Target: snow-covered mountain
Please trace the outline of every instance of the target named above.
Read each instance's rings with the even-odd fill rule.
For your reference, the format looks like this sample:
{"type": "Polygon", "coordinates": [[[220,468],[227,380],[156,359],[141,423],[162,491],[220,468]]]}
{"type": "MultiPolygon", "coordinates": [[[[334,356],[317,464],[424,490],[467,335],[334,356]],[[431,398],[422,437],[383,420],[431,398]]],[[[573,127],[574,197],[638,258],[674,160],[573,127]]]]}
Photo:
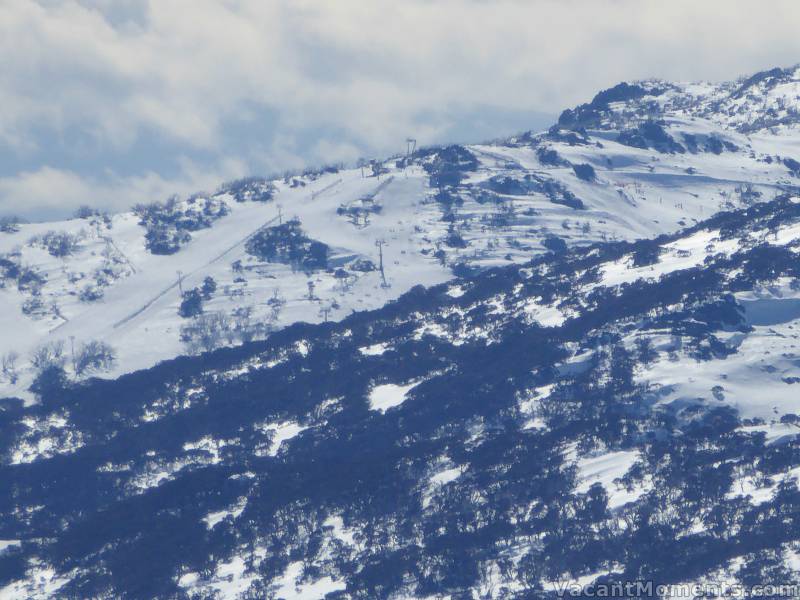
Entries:
{"type": "MultiPolygon", "coordinates": [[[[181,329],[190,323],[178,314],[183,295],[211,276],[217,288],[203,303],[204,311],[226,317],[224,341],[262,336],[264,331],[299,321],[338,320],[354,311],[378,308],[416,284],[431,285],[472,269],[524,261],[547,249],[611,240],[651,237],[694,224],[722,209],[746,206],[795,187],[800,171],[800,138],[796,133],[797,69],[768,71],[739,82],[722,84],[674,84],[658,81],[623,84],[599,93],[590,103],[565,111],[552,130],[488,144],[431,148],[354,169],[333,168],[277,179],[248,179],[221,187],[218,192],[146,206],[130,213],[102,216],[86,210],[83,217],[60,223],[6,224],[0,236],[0,355],[17,354],[13,376],[7,373],[0,383],[4,393],[24,396],[33,376],[28,356],[43,344],[79,345],[100,339],[115,348],[119,358],[107,375],[119,375],[198,348],[198,343],[181,341],[181,329]],[[253,252],[248,239],[293,219],[304,239],[325,243],[325,260],[311,267],[282,256],[266,257],[253,252]],[[379,273],[380,253],[384,256],[384,274],[379,273]]],[[[285,227],[273,235],[293,236],[285,227]]]]}
{"type": "Polygon", "coordinates": [[[131,213],[11,227],[0,238],[6,393],[0,411],[0,597],[526,598],[555,595],[564,585],[644,581],[667,584],[729,581],[744,585],[800,582],[800,464],[797,327],[800,323],[800,201],[795,181],[800,172],[795,116],[797,69],[771,71],[721,85],[651,81],[622,84],[563,114],[551,130],[486,144],[425,149],[362,167],[230,183],[215,193],[135,208],[131,213]]]}

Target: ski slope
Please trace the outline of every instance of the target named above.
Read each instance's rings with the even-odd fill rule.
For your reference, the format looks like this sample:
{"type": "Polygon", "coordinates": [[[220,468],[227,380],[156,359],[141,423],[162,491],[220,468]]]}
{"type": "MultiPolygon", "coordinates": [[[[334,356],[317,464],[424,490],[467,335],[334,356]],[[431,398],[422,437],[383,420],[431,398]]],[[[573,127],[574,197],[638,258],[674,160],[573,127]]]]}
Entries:
{"type": "Polygon", "coordinates": [[[722,209],[737,208],[768,200],[797,186],[797,175],[787,168],[785,158],[800,155],[800,136],[787,119],[772,127],[753,127],[772,101],[785,107],[797,82],[797,70],[787,70],[778,77],[762,77],[741,92],[743,83],[703,84],[640,83],[651,95],[602,107],[601,117],[584,129],[558,129],[463,148],[476,161],[458,184],[444,188],[454,202],[447,206],[439,197],[443,189],[432,185],[431,167],[447,150],[435,149],[375,162],[382,174],[374,176],[367,167],[274,179],[275,195],[267,202],[237,201],[227,191],[211,196],[226,205],[229,213],[192,234],[192,240],[172,255],[152,255],[145,246],[145,230],[134,213],[114,214],[106,225],[96,218],[21,225],[17,233],[0,233],[0,257],[30,268],[46,279],[35,294],[6,280],[0,291],[0,356],[17,353],[19,378],[15,384],[0,374],[0,394],[33,399],[27,391],[34,374],[29,363],[30,353],[43,344],[62,341],[69,347],[97,339],[113,345],[119,357],[115,367],[101,376],[114,377],[190,351],[179,336],[187,320],[177,315],[182,291],[200,286],[207,276],[217,281],[218,290],[204,305],[205,312],[233,316],[249,310],[251,320],[265,324],[262,333],[300,321],[338,320],[352,312],[378,308],[419,284],[427,286],[448,280],[458,268],[483,269],[526,260],[548,250],[547,241],[555,237],[574,247],[609,240],[633,240],[673,232],[703,220],[722,209]],[[246,253],[246,242],[256,232],[297,217],[306,236],[330,246],[328,269],[305,273],[278,262],[264,263],[246,253]],[[634,147],[620,136],[655,116],[665,132],[684,151],[668,151],[649,142],[634,147]],[[51,231],[72,233],[81,239],[72,255],[56,258],[32,240],[51,231]],[[109,270],[101,298],[93,302],[80,301],[81,290],[98,270],[109,270]],[[580,209],[554,200],[540,187],[555,186],[581,201],[580,209]],[[361,260],[379,264],[382,251],[386,283],[378,270],[360,271],[353,267],[361,260]],[[590,165],[595,175],[589,179],[578,177],[575,166],[590,165]],[[348,218],[347,210],[362,211],[361,218],[348,218]],[[502,188],[503,180],[521,187],[502,188]],[[38,308],[23,312],[35,300],[38,308]]]}

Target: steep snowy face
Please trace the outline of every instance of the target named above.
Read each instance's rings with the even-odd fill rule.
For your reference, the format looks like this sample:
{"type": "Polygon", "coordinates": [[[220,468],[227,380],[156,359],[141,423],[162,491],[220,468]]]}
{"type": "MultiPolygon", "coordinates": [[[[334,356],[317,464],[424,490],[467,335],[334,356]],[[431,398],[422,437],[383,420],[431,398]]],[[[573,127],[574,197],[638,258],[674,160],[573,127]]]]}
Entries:
{"type": "Polygon", "coordinates": [[[381,309],[349,315],[339,322],[296,324],[259,341],[172,361],[110,381],[49,380],[39,387],[39,403],[5,400],[0,405],[0,597],[279,597],[384,598],[479,597],[497,599],[551,596],[563,585],[643,581],[673,585],[722,580],[747,586],[781,577],[793,582],[800,549],[800,443],[796,387],[800,381],[800,200],[786,195],[748,208],[719,214],[679,233],[633,242],[602,242],[483,271],[425,289],[419,285],[381,309]]]}
{"type": "Polygon", "coordinates": [[[130,213],[107,216],[84,210],[80,218],[56,223],[16,224],[8,220],[0,222],[0,354],[0,394],[35,400],[27,389],[40,370],[42,353],[57,354],[71,377],[114,376],[151,366],[164,359],[255,339],[295,322],[339,321],[354,311],[380,308],[417,284],[431,285],[496,266],[527,262],[534,256],[605,241],[646,239],[691,226],[722,210],[747,207],[795,188],[800,174],[800,137],[794,133],[792,96],[798,70],[772,70],[741,81],[722,84],[678,84],[661,81],[624,83],[597,94],[590,102],[565,112],[552,129],[492,143],[429,148],[354,168],[329,168],[276,178],[253,178],[224,185],[214,193],[135,206],[130,213]],[[97,361],[82,369],[77,363],[98,342],[115,351],[116,360],[97,361]]]}
{"type": "Polygon", "coordinates": [[[778,131],[797,128],[800,105],[800,69],[796,67],[785,69],[776,68],[771,70],[760,72],[731,84],[721,86],[705,100],[700,102],[694,113],[706,116],[729,127],[745,133],[755,132],[770,129],[778,131]]]}
{"type": "Polygon", "coordinates": [[[619,129],[633,120],[687,117],[706,119],[725,128],[747,134],[767,130],[774,133],[796,128],[800,109],[800,69],[796,66],[787,69],[775,68],[733,81],[714,84],[705,82],[679,83],[655,80],[624,82],[599,93],[588,103],[564,111],[559,120],[559,126],[567,128],[586,128],[619,129]]]}

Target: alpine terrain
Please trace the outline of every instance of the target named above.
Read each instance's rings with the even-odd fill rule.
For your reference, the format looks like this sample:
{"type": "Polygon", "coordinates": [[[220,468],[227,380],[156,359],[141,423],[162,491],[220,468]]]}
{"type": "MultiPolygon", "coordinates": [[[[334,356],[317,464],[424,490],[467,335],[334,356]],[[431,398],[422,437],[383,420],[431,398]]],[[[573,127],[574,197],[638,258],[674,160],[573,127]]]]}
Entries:
{"type": "Polygon", "coordinates": [[[734,585],[800,583],[800,69],[789,67],[722,83],[624,82],[563,113],[551,129],[480,144],[409,148],[391,158],[224,183],[215,191],[138,204],[125,214],[105,214],[87,207],[64,222],[24,223],[6,215],[0,227],[0,598],[528,599],[598,591],[598,586],[642,582],[665,586],[726,581],[718,596],[735,596],[734,585]]]}

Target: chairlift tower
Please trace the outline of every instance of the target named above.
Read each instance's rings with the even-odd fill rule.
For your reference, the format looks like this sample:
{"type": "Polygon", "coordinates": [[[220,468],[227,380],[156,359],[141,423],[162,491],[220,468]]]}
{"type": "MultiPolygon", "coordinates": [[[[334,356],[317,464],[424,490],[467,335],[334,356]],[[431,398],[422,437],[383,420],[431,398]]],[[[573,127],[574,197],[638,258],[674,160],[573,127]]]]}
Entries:
{"type": "Polygon", "coordinates": [[[381,276],[382,282],[381,287],[385,288],[389,287],[385,277],[382,248],[386,243],[384,239],[379,239],[374,242],[379,251],[379,269],[381,276]]]}
{"type": "Polygon", "coordinates": [[[75,353],[75,338],[74,334],[69,336],[70,341],[71,357],[73,372],[77,375],[77,365],[75,353]]]}

